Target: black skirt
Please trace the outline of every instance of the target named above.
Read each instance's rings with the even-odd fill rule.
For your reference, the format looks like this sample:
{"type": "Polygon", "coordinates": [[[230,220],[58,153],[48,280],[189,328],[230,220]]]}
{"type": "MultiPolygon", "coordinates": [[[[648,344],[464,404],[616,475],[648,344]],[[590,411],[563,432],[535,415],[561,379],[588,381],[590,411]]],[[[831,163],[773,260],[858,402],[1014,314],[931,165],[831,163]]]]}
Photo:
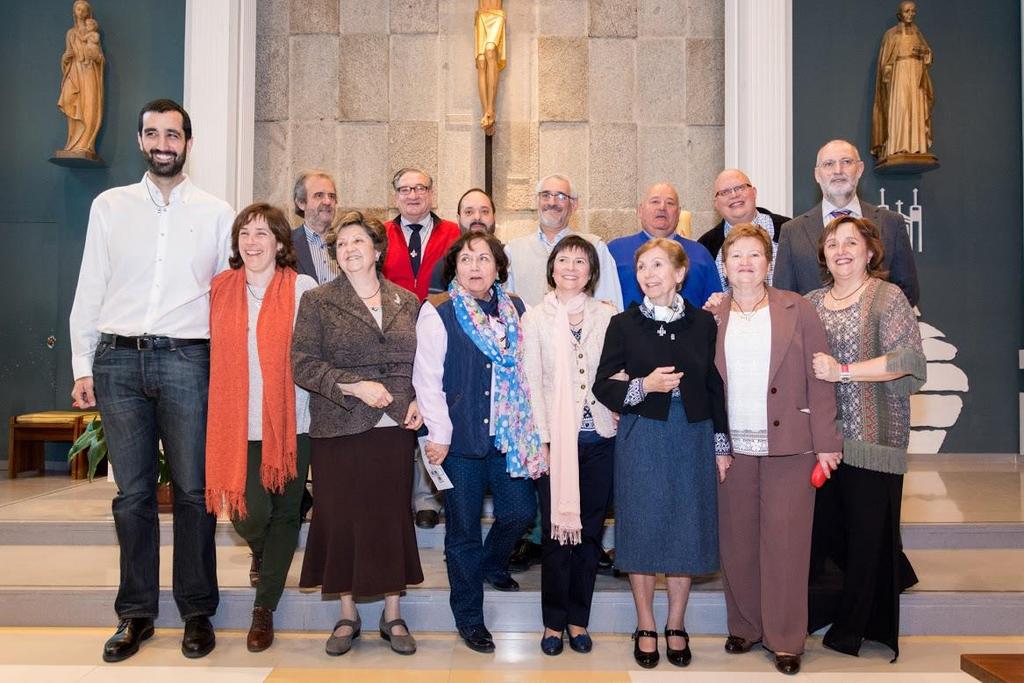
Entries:
{"type": "Polygon", "coordinates": [[[397,427],[374,428],[360,434],[333,438],[311,438],[311,454],[314,488],[314,508],[301,571],[300,587],[321,587],[324,594],[351,593],[356,596],[374,596],[402,591],[409,585],[422,583],[423,579],[411,509],[411,496],[415,432],[397,427]]]}

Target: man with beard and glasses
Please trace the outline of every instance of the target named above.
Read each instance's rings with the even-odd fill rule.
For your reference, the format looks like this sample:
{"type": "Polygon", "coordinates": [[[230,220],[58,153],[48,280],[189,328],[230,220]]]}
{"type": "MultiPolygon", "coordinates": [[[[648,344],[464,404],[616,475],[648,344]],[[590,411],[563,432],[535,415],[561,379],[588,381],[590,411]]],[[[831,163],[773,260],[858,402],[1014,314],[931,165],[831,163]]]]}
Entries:
{"type": "Polygon", "coordinates": [[[598,235],[587,233],[573,233],[568,221],[578,205],[578,197],[573,190],[571,181],[566,175],[554,174],[541,179],[536,185],[536,203],[538,215],[538,231],[510,241],[506,248],[506,252],[510,259],[509,278],[506,289],[517,294],[531,307],[540,304],[549,287],[547,281],[547,259],[554,246],[564,237],[570,234],[577,234],[591,242],[597,250],[601,275],[593,295],[595,299],[608,301],[621,311],[623,307],[622,295],[614,261],[605,242],[598,235]]]}
{"type": "MultiPolygon", "coordinates": [[[[495,210],[493,200],[489,194],[480,188],[472,188],[464,193],[460,198],[457,206],[458,222],[461,233],[476,232],[494,234],[496,226],[495,210]]],[[[443,259],[436,263],[431,276],[429,291],[431,295],[446,291],[449,283],[444,281],[443,274],[443,259]]]]}
{"type": "Polygon", "coordinates": [[[790,220],[782,226],[774,272],[773,286],[803,294],[823,286],[823,268],[818,259],[819,239],[826,225],[838,217],[850,216],[868,219],[879,228],[884,250],[882,269],[888,271],[890,281],[901,288],[912,306],[916,306],[919,298],[919,288],[916,267],[905,221],[901,214],[863,202],[857,196],[857,185],[865,167],[855,146],[844,140],[831,140],[818,151],[814,173],[823,195],[823,201],[805,213],[790,220]]]}
{"type": "Polygon", "coordinates": [[[298,265],[298,272],[314,278],[322,286],[339,276],[340,270],[337,261],[328,254],[324,237],[334,221],[337,210],[337,195],[335,182],[327,172],[316,170],[305,170],[300,173],[293,187],[293,200],[295,213],[304,219],[303,224],[292,230],[291,237],[298,265]]]}
{"type": "Polygon", "coordinates": [[[215,635],[210,620],[219,603],[214,535],[216,518],[207,511],[205,495],[205,453],[210,347],[209,343],[210,285],[213,276],[227,267],[233,211],[227,203],[196,187],[182,171],[193,142],[189,114],[173,100],[161,99],[147,103],[139,113],[138,142],[149,169],[139,183],[103,191],[92,203],[78,285],[70,317],[75,408],[97,407],[101,414],[117,491],[111,507],[120,549],[120,584],[114,607],[120,621],[116,632],[104,645],[103,659],[109,663],[124,660],[137,652],[141,642],[153,636],[160,592],[159,529],[156,494],[160,443],[170,472],[173,489],[173,596],[185,625],[181,649],[186,658],[201,658],[214,649],[215,635]]]}

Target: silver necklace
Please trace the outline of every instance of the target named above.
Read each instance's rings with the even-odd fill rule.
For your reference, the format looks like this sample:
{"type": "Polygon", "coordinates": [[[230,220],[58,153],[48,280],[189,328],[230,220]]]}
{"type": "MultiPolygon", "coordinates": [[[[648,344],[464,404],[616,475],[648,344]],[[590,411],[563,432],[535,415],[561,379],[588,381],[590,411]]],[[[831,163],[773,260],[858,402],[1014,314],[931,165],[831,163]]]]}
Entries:
{"type": "Polygon", "coordinates": [[[263,296],[257,296],[252,286],[248,283],[246,283],[246,287],[249,293],[252,297],[258,304],[262,303],[265,296],[265,291],[263,296]]]}
{"type": "Polygon", "coordinates": [[[169,198],[164,204],[160,204],[153,195],[152,190],[149,182],[146,182],[147,193],[151,201],[154,205],[158,214],[162,214],[166,212],[170,202],[169,198]]]}
{"type": "Polygon", "coordinates": [[[734,298],[732,302],[742,319],[748,322],[752,320],[762,302],[768,297],[767,290],[765,292],[761,299],[759,300],[749,312],[744,312],[738,301],[734,298]]]}

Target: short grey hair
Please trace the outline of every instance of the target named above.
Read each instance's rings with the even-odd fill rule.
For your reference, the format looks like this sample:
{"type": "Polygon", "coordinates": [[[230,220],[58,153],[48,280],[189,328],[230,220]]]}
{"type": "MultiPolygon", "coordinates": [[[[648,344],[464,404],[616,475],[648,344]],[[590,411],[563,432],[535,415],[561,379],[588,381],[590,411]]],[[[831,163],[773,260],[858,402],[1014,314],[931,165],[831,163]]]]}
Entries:
{"type": "Polygon", "coordinates": [[[575,200],[579,198],[573,187],[572,180],[567,175],[560,173],[555,173],[541,178],[537,183],[535,189],[536,194],[540,193],[545,182],[552,179],[561,180],[569,187],[569,197],[575,200]]]}
{"type": "Polygon", "coordinates": [[[307,201],[306,182],[309,178],[321,177],[331,182],[337,192],[337,184],[331,175],[325,171],[314,169],[309,169],[301,171],[298,176],[293,187],[293,205],[295,214],[304,218],[304,211],[297,205],[300,201],[304,203],[307,201]]]}
{"type": "Polygon", "coordinates": [[[428,179],[428,190],[433,188],[434,181],[431,175],[422,169],[415,167],[405,167],[398,170],[393,176],[391,183],[393,190],[397,192],[399,187],[399,182],[404,175],[408,173],[419,173],[428,179]]]}

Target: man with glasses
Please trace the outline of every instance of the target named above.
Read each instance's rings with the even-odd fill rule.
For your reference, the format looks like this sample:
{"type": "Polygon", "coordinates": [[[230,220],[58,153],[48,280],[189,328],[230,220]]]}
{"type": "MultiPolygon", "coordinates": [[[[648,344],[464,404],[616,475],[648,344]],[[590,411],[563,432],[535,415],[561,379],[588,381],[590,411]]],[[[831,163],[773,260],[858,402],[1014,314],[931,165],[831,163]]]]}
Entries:
{"type": "Polygon", "coordinates": [[[697,242],[683,237],[676,232],[680,214],[680,209],[677,191],[670,183],[659,182],[647,189],[636,209],[642,230],[632,235],[610,241],[609,248],[616,263],[623,301],[626,307],[643,301],[643,296],[636,278],[634,256],[637,249],[649,240],[655,238],[674,239],[684,248],[690,263],[681,295],[695,307],[700,308],[712,293],[721,292],[721,283],[714,262],[708,250],[697,242]]]}
{"type": "Polygon", "coordinates": [[[304,223],[291,231],[292,243],[295,250],[299,274],[309,275],[322,285],[336,278],[341,273],[337,261],[329,256],[324,237],[334,221],[337,209],[337,195],[335,182],[327,172],[315,170],[307,170],[300,173],[293,187],[293,201],[295,214],[304,219],[304,223]]]}
{"type": "MultiPolygon", "coordinates": [[[[386,224],[388,245],[382,272],[384,277],[416,294],[421,302],[426,299],[435,265],[441,262],[450,245],[457,240],[461,233],[456,223],[439,218],[432,210],[433,198],[433,179],[422,169],[406,167],[397,171],[392,178],[395,202],[400,214],[386,224]]],[[[417,449],[414,458],[412,502],[417,528],[433,529],[439,521],[441,502],[423,463],[421,450],[417,449]]]]}
{"type": "MultiPolygon", "coordinates": [[[[530,306],[539,305],[548,290],[547,277],[547,259],[552,249],[562,238],[571,233],[569,221],[577,206],[578,198],[568,177],[560,174],[554,174],[541,179],[536,186],[538,219],[539,225],[537,231],[511,241],[505,248],[510,260],[508,289],[515,292],[530,306]]],[[[622,310],[622,296],[614,261],[604,241],[596,235],[588,233],[575,233],[591,242],[595,246],[599,258],[600,274],[594,298],[611,302],[618,310],[622,310]]]]}
{"type": "MultiPolygon", "coordinates": [[[[713,203],[722,219],[716,226],[701,236],[698,241],[707,249],[715,260],[723,291],[728,291],[721,251],[725,237],[733,226],[746,223],[752,223],[765,229],[773,241],[773,256],[777,251],[782,226],[789,218],[756,206],[757,191],[746,174],[737,169],[725,169],[716,178],[713,188],[713,203]]],[[[774,257],[769,266],[767,281],[770,286],[773,281],[774,257]]]]}
{"type": "Polygon", "coordinates": [[[400,215],[385,224],[389,247],[386,254],[382,274],[389,280],[417,294],[421,302],[427,297],[431,275],[436,263],[442,259],[449,246],[460,236],[459,226],[453,222],[440,219],[432,210],[433,199],[433,181],[430,175],[418,168],[402,168],[394,174],[392,181],[395,202],[400,215]]]}
{"type": "Polygon", "coordinates": [[[818,260],[818,242],[826,224],[841,216],[863,217],[874,223],[879,229],[884,248],[883,268],[889,272],[889,280],[901,288],[912,306],[918,304],[919,288],[915,264],[905,221],[900,214],[860,201],[856,194],[858,183],[865,167],[856,148],[846,140],[832,140],[818,151],[814,174],[823,194],[822,202],[807,212],[785,223],[780,237],[773,283],[775,287],[804,294],[822,286],[822,269],[818,260]]]}

